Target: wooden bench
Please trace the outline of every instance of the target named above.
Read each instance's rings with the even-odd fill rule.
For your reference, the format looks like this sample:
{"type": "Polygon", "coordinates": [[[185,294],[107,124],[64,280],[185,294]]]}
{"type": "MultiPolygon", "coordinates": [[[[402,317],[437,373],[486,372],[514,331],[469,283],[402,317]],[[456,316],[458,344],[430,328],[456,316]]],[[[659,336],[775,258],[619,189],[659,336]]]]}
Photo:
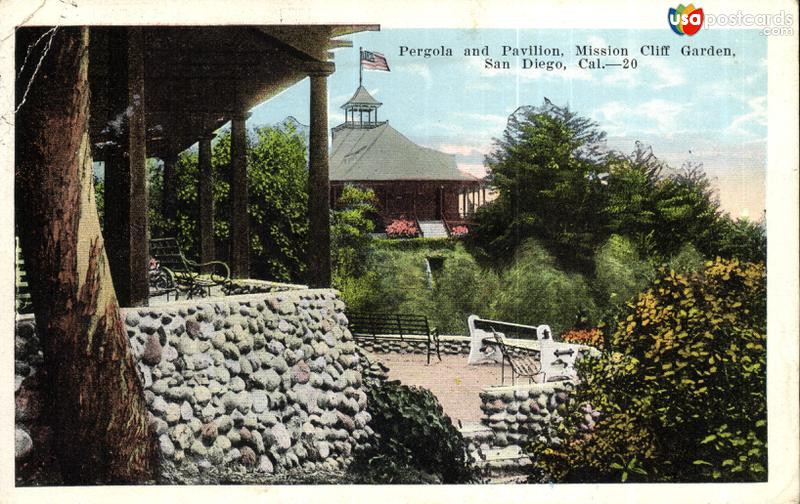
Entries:
{"type": "Polygon", "coordinates": [[[533,382],[533,378],[537,376],[541,376],[543,382],[546,377],[542,371],[542,366],[541,361],[529,356],[513,356],[505,344],[502,336],[492,328],[493,340],[484,342],[491,345],[496,345],[500,352],[502,357],[501,374],[501,385],[504,385],[504,379],[505,363],[508,362],[511,372],[512,386],[515,385],[515,378],[519,376],[528,378],[529,383],[533,382]]]}
{"type": "Polygon", "coordinates": [[[376,340],[395,341],[405,341],[405,336],[426,336],[427,362],[430,365],[432,343],[435,347],[437,357],[441,361],[438,329],[430,327],[426,316],[417,315],[382,313],[348,312],[347,316],[351,333],[357,336],[370,336],[376,340]]]}
{"type": "Polygon", "coordinates": [[[224,285],[230,281],[230,268],[222,261],[212,261],[205,263],[198,263],[185,257],[175,238],[156,238],[150,240],[150,254],[153,259],[149,273],[151,295],[166,294],[169,301],[169,295],[174,292],[177,300],[179,291],[185,291],[189,300],[195,295],[203,297],[211,294],[211,288],[218,285],[224,285]]]}

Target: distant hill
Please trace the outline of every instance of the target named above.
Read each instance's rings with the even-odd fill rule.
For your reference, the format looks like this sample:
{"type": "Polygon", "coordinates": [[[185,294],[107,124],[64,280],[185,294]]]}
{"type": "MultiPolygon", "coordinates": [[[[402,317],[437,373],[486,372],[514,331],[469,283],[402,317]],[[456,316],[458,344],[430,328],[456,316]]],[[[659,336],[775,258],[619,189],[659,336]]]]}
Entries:
{"type": "Polygon", "coordinates": [[[303,137],[307,146],[309,142],[310,126],[304,125],[297,120],[294,116],[287,116],[286,118],[279,122],[273,126],[283,131],[287,131],[293,128],[296,133],[303,137]]]}

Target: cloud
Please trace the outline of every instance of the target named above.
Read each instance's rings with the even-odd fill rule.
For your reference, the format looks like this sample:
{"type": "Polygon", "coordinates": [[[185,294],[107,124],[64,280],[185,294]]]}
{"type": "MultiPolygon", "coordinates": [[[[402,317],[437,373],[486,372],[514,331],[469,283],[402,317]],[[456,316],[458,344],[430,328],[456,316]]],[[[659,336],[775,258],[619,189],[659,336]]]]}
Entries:
{"type": "Polygon", "coordinates": [[[606,131],[609,135],[626,136],[639,133],[658,134],[670,137],[678,131],[678,119],[686,109],[686,105],[676,103],[661,99],[653,99],[639,104],[632,104],[615,101],[609,102],[598,108],[592,114],[592,118],[598,122],[602,130],[606,131]]]}
{"type": "Polygon", "coordinates": [[[478,178],[482,178],[486,176],[487,172],[483,164],[465,163],[457,163],[458,169],[464,173],[471,175],[478,178]]]}
{"type": "Polygon", "coordinates": [[[725,132],[733,135],[751,137],[757,136],[748,128],[753,125],[762,126],[767,126],[767,96],[760,96],[749,99],[747,103],[749,107],[749,111],[734,118],[729,126],[725,130],[725,132]]]}
{"type": "Polygon", "coordinates": [[[485,155],[489,153],[490,149],[490,145],[477,145],[479,146],[468,144],[440,144],[435,148],[443,153],[454,154],[462,156],[485,155]]]}
{"type": "Polygon", "coordinates": [[[648,67],[653,72],[657,82],[651,87],[656,90],[677,86],[684,84],[686,81],[683,71],[674,65],[668,65],[667,60],[661,59],[649,58],[643,61],[641,71],[647,71],[648,67]]]}
{"type": "Polygon", "coordinates": [[[423,79],[423,80],[428,88],[432,82],[432,77],[431,72],[429,66],[424,64],[418,63],[410,63],[397,67],[397,70],[404,73],[409,73],[417,76],[423,79]]]}

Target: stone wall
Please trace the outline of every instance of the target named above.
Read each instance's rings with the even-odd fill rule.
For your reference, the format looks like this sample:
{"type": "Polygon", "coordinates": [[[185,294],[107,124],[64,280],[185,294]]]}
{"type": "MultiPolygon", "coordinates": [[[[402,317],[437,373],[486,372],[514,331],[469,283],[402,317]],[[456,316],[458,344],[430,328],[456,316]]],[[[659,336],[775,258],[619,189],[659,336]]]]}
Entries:
{"type": "MultiPolygon", "coordinates": [[[[201,300],[181,301],[150,308],[126,308],[121,311],[139,369],[152,422],[163,456],[162,469],[173,471],[242,466],[248,471],[274,472],[295,467],[334,469],[349,462],[355,449],[372,434],[355,342],[347,327],[343,304],[331,290],[290,290],[285,292],[201,300]]],[[[38,424],[39,400],[35,387],[35,371],[42,361],[32,317],[18,319],[16,344],[17,453],[24,458],[37,448],[37,433],[44,427],[38,424]]]]}
{"type": "Polygon", "coordinates": [[[222,292],[226,295],[240,295],[264,293],[271,293],[282,292],[292,290],[303,290],[309,288],[304,285],[292,284],[268,281],[264,280],[246,279],[234,279],[222,286],[222,292]]]}
{"type": "Polygon", "coordinates": [[[555,433],[555,428],[566,413],[568,395],[575,385],[571,380],[501,387],[489,387],[482,390],[480,397],[482,402],[481,408],[484,412],[482,423],[490,428],[494,433],[493,445],[501,448],[511,445],[516,445],[524,448],[529,442],[538,439],[549,444],[560,442],[555,433]]]}

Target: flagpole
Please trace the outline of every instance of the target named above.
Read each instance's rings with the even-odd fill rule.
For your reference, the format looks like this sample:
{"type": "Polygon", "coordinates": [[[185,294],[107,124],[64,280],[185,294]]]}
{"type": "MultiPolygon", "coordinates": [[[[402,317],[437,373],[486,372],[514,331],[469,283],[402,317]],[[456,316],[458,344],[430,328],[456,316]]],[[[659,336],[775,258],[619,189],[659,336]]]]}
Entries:
{"type": "Polygon", "coordinates": [[[362,61],[362,51],[363,51],[362,47],[359,47],[359,87],[361,87],[362,83],[362,68],[363,70],[362,61]]]}

